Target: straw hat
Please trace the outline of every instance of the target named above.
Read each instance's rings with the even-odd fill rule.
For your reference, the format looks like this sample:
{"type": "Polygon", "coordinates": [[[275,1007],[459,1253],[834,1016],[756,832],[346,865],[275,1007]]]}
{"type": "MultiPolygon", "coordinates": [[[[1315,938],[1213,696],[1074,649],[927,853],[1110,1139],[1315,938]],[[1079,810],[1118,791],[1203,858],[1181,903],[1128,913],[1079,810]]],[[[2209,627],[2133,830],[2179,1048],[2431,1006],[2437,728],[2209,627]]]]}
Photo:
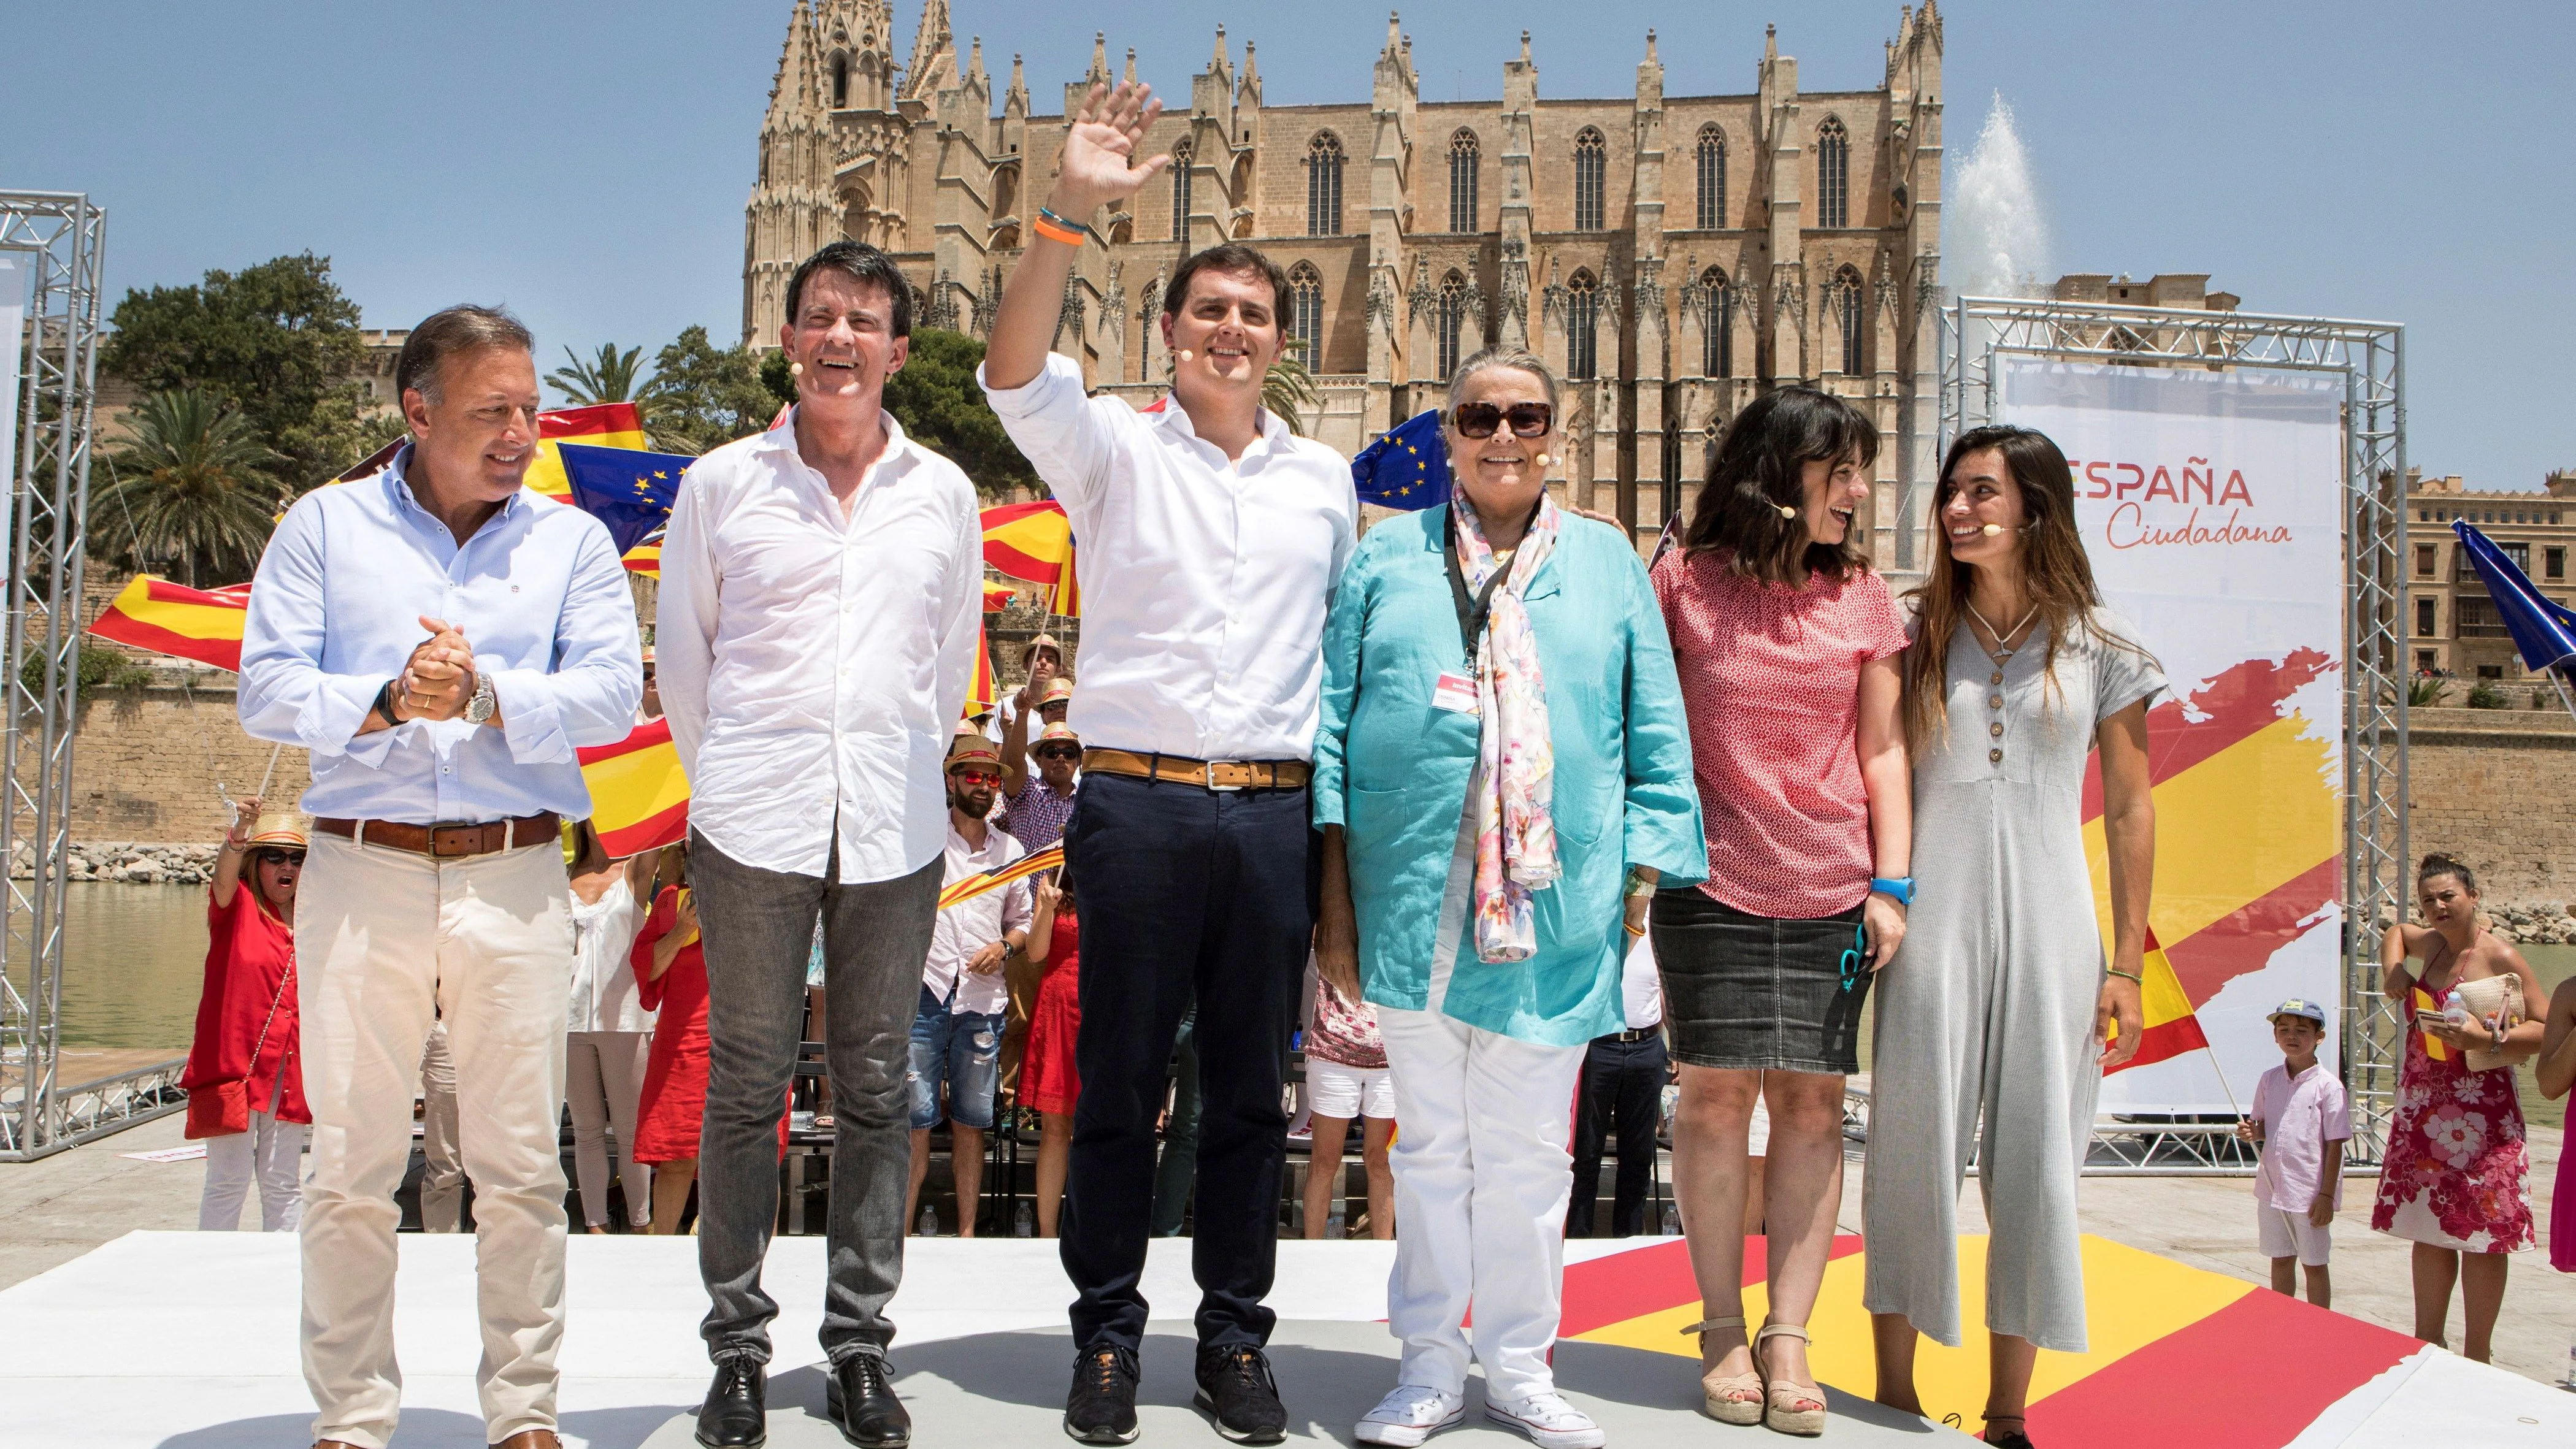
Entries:
{"type": "Polygon", "coordinates": [[[1037,743],[1041,745],[1052,742],[1061,742],[1073,744],[1078,747],[1080,743],[1079,737],[1069,724],[1062,721],[1056,721],[1046,725],[1040,734],[1037,743]]]}
{"type": "Polygon", "coordinates": [[[998,748],[986,737],[979,733],[967,734],[961,733],[953,738],[946,760],[946,769],[952,772],[964,764],[983,764],[998,770],[1001,764],[998,748]]]}
{"type": "Polygon", "coordinates": [[[265,846],[284,846],[301,850],[309,848],[309,819],[300,812],[284,810],[268,810],[262,812],[255,823],[255,829],[244,844],[247,849],[265,846]]]}
{"type": "Polygon", "coordinates": [[[1074,681],[1066,676],[1058,675],[1050,680],[1041,698],[1040,706],[1070,700],[1074,692],[1074,681]]]}
{"type": "Polygon", "coordinates": [[[1024,666],[1042,649],[1053,652],[1060,667],[1064,657],[1062,648],[1058,641],[1051,635],[1042,632],[1035,635],[1022,650],[1022,662],[1024,666]]]}

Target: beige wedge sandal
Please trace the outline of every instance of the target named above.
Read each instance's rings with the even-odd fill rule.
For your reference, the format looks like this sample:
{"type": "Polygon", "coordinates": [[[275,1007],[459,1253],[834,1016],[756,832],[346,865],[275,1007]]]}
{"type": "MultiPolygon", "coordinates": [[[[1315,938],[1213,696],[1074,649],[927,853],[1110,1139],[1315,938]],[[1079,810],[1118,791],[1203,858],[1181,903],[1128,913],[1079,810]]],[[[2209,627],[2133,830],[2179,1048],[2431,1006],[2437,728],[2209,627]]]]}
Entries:
{"type": "MultiPolygon", "coordinates": [[[[1720,1374],[1713,1368],[1703,1373],[1704,1411],[1712,1418],[1724,1424],[1747,1427],[1763,1423],[1765,1410],[1763,1400],[1765,1390],[1757,1355],[1753,1372],[1736,1375],[1720,1374]]],[[[1681,1333],[1704,1336],[1709,1331],[1728,1328],[1741,1329],[1746,1328],[1746,1320],[1740,1316],[1707,1319],[1684,1328],[1681,1333]]]]}
{"type": "MultiPolygon", "coordinates": [[[[1765,1411],[1761,1421],[1774,1432],[1809,1437],[1821,1435],[1827,1421],[1827,1406],[1821,1387],[1811,1388],[1787,1382],[1774,1383],[1764,1374],[1765,1411]]],[[[1793,1337],[1804,1343],[1813,1342],[1805,1329],[1797,1325],[1768,1323],[1753,1337],[1754,1355],[1757,1368],[1762,1368],[1761,1345],[1773,1336],[1793,1337]]]]}

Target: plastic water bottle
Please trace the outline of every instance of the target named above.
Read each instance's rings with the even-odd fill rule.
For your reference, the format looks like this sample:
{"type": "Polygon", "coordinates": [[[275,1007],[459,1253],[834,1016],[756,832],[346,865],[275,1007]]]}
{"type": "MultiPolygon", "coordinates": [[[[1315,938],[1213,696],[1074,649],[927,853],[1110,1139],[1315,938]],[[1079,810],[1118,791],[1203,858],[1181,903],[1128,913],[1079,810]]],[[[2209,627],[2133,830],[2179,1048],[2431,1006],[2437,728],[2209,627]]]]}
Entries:
{"type": "Polygon", "coordinates": [[[1661,1223],[1661,1234],[1667,1237],[1678,1237],[1683,1235],[1683,1228],[1677,1206],[1668,1205],[1664,1208],[1661,1223]]]}
{"type": "Polygon", "coordinates": [[[938,1221],[935,1209],[926,1203],[921,1209],[916,1226],[917,1235],[925,1237],[937,1236],[938,1231],[938,1221]]]}
{"type": "Polygon", "coordinates": [[[2444,1018],[2453,1028],[2465,1030],[2475,1024],[2475,1019],[2456,988],[2447,993],[2444,999],[2444,1018]]]}
{"type": "Polygon", "coordinates": [[[1013,1236],[1020,1238],[1033,1238],[1035,1234],[1035,1222],[1032,1204],[1023,1202],[1015,1209],[1013,1236]]]}

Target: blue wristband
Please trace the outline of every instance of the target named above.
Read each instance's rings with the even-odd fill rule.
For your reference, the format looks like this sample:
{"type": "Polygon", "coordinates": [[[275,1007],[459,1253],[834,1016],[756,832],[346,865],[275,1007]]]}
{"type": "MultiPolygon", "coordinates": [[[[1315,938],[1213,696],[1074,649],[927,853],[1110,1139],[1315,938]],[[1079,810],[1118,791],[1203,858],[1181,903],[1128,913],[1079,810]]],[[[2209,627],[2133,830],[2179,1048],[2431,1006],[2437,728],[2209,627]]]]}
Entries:
{"type": "Polygon", "coordinates": [[[1903,878],[1871,878],[1870,891],[1887,895],[1901,904],[1910,905],[1915,893],[1915,882],[1911,876],[1903,878]]]}

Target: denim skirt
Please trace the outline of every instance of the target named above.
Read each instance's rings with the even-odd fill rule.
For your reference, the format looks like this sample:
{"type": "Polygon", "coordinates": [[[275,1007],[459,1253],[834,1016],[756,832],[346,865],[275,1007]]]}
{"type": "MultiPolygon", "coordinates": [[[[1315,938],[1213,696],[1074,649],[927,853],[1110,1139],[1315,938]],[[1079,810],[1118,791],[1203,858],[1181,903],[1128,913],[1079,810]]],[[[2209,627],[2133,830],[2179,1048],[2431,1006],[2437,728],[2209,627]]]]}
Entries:
{"type": "Polygon", "coordinates": [[[1862,908],[1822,919],[1778,919],[1741,912],[1692,887],[1657,892],[1650,910],[1650,931],[1663,989],[1667,1030],[1674,1060],[1705,1068],[1847,1074],[1858,1071],[1859,1020],[1871,979],[1864,968],[1845,972],[1845,954],[1858,951],[1862,908]]]}

